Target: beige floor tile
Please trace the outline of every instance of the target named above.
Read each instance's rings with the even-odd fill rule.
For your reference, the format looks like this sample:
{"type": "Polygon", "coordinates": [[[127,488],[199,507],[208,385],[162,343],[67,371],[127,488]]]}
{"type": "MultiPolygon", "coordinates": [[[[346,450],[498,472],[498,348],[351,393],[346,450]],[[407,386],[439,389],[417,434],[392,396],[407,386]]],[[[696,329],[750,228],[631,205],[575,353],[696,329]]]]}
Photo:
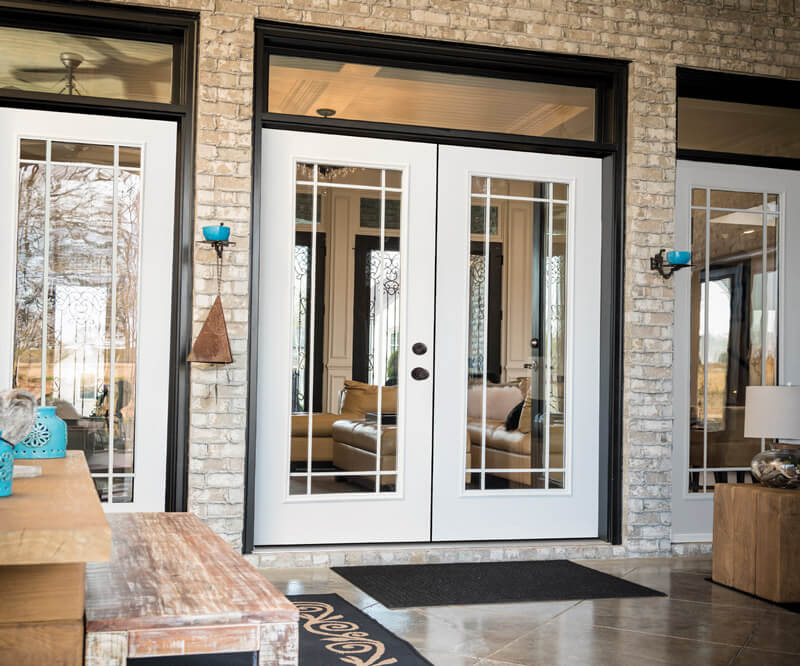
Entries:
{"type": "Polygon", "coordinates": [[[502,649],[490,655],[490,659],[524,665],[543,665],[552,666],[589,664],[623,666],[640,666],[644,664],[672,664],[676,666],[687,666],[697,664],[712,666],[726,666],[738,652],[738,647],[715,644],[631,631],[577,624],[560,619],[534,630],[502,649]]]}
{"type": "Polygon", "coordinates": [[[772,607],[770,603],[713,583],[709,580],[711,571],[705,574],[682,571],[672,571],[663,567],[658,568],[645,566],[639,567],[624,575],[625,579],[663,592],[674,599],[714,604],[716,606],[731,606],[766,611],[772,607]]]}
{"type": "Polygon", "coordinates": [[[474,657],[452,654],[454,653],[431,650],[420,650],[421,654],[436,666],[476,666],[484,662],[474,657]]]}
{"type": "Polygon", "coordinates": [[[773,652],[746,648],[741,651],[733,662],[733,666],[796,666],[799,662],[797,655],[793,654],[773,652]]]}
{"type": "Polygon", "coordinates": [[[635,598],[586,600],[564,614],[561,620],[566,623],[602,626],[708,642],[724,643],[736,646],[743,646],[759,624],[763,611],[727,606],[718,606],[660,597],[656,598],[635,598]]]}
{"type": "Polygon", "coordinates": [[[381,607],[374,606],[365,609],[366,613],[385,627],[402,638],[410,642],[418,649],[422,651],[438,652],[474,658],[486,656],[506,645],[523,634],[525,629],[497,629],[490,631],[478,625],[474,627],[466,627],[455,624],[439,616],[431,615],[420,609],[400,610],[391,610],[381,607]]]}
{"type": "Polygon", "coordinates": [[[770,610],[763,615],[750,640],[747,644],[747,648],[754,648],[794,654],[795,663],[800,664],[800,648],[800,613],[794,613],[783,610],[770,610]]]}

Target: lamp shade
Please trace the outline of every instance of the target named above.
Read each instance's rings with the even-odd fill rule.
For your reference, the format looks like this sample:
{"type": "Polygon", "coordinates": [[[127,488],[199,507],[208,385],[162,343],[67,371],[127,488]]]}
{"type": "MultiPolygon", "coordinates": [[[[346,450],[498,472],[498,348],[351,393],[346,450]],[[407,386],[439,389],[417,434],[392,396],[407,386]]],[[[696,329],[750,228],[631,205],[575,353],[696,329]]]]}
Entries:
{"type": "Polygon", "coordinates": [[[744,433],[744,437],[786,439],[800,439],[800,386],[746,386],[746,397],[744,433]]]}

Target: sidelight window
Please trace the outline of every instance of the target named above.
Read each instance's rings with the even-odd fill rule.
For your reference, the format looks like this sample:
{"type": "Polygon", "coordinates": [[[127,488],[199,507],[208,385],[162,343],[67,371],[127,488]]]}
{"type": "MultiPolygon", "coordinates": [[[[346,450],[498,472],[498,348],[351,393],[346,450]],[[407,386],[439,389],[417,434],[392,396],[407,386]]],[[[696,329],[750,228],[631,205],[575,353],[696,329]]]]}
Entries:
{"type": "Polygon", "coordinates": [[[716,483],[751,482],[750,459],[764,447],[762,440],[744,437],[745,388],[749,385],[775,385],[777,374],[778,326],[778,236],[781,207],[780,195],[767,192],[749,192],[696,187],[691,190],[692,252],[695,262],[691,278],[691,332],[689,493],[713,492],[716,483]]]}

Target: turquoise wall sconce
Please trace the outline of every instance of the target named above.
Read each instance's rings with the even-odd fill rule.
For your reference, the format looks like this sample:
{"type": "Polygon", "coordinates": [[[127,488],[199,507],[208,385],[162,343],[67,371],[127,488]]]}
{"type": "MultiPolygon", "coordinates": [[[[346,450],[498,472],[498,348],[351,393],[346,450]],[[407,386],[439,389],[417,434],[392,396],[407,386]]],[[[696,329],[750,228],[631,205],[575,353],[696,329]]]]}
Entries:
{"type": "Polygon", "coordinates": [[[658,272],[664,279],[668,279],[672,277],[673,273],[683,268],[693,266],[690,262],[691,258],[691,253],[687,251],[678,251],[674,250],[668,252],[662,248],[659,253],[650,258],[650,269],[658,272]]]}

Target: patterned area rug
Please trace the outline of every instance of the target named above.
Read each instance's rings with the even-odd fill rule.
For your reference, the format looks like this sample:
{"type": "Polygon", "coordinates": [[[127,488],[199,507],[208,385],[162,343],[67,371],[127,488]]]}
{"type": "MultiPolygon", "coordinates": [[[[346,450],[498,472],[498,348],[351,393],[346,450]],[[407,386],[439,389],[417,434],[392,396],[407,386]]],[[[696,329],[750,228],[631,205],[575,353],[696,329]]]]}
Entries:
{"type": "Polygon", "coordinates": [[[344,664],[351,666],[410,666],[433,665],[430,661],[421,656],[409,643],[401,639],[337,594],[315,594],[309,595],[288,595],[289,599],[295,604],[300,612],[300,666],[340,666],[344,664]]]}

